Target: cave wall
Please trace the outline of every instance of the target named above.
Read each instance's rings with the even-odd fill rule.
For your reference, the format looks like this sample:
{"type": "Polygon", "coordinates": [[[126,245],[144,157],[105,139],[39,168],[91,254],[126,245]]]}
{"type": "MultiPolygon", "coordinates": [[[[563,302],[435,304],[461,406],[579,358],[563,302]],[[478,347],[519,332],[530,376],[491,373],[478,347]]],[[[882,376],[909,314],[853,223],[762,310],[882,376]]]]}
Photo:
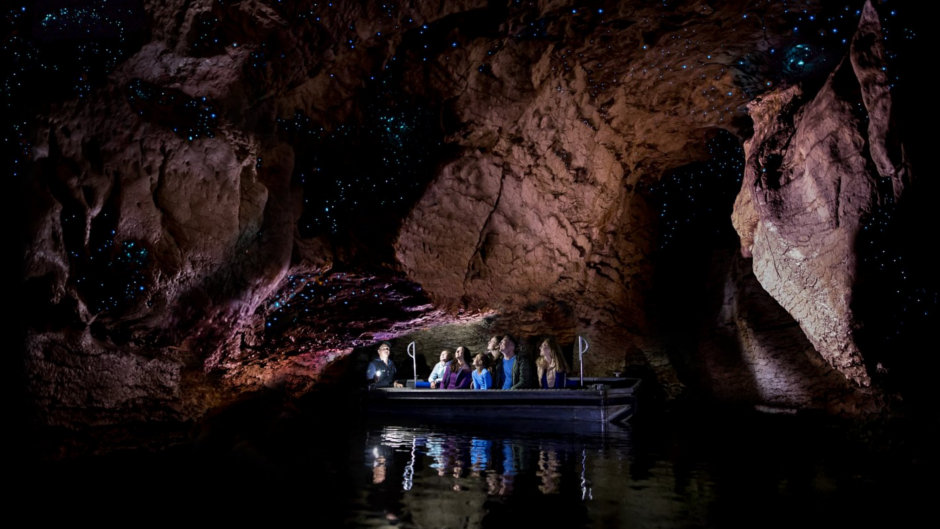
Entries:
{"type": "Polygon", "coordinates": [[[857,280],[857,243],[865,221],[879,204],[899,201],[911,172],[899,139],[889,131],[894,120],[878,14],[870,4],[866,4],[848,54],[815,95],[803,95],[798,85],[752,102],[749,111],[755,122],[755,134],[745,145],[747,160],[744,184],[735,206],[734,222],[742,238],[742,253],[753,258],[754,273],[764,288],[797,320],[819,354],[854,383],[867,388],[872,381],[853,333],[859,324],[852,306],[857,280]]]}
{"type": "Polygon", "coordinates": [[[793,317],[763,288],[757,279],[750,260],[735,252],[730,252],[716,259],[710,273],[709,317],[701,319],[696,345],[697,369],[694,376],[698,382],[695,386],[705,399],[756,407],[769,411],[791,413],[800,410],[824,410],[831,413],[852,415],[873,412],[884,405],[879,396],[868,390],[861,389],[825,361],[813,346],[793,317]]]}
{"type": "MultiPolygon", "coordinates": [[[[847,59],[837,45],[810,57],[797,44],[793,24],[814,24],[805,11],[760,2],[614,4],[589,8],[558,2],[498,5],[479,1],[395,6],[352,2],[282,4],[197,2],[141,2],[141,43],[80,94],[43,96],[30,129],[26,195],[25,295],[23,375],[37,423],[73,426],[128,421],[187,421],[250,392],[277,387],[302,395],[338,360],[373,343],[445,324],[493,321],[492,330],[526,336],[551,333],[569,345],[582,334],[591,341],[588,375],[639,366],[675,397],[689,384],[723,400],[831,410],[871,382],[854,338],[851,300],[855,235],[872,202],[900,196],[908,171],[892,136],[890,93],[879,70],[877,13],[867,6],[847,59]],[[657,271],[667,220],[665,212],[662,175],[713,156],[705,145],[718,132],[746,139],[744,180],[734,215],[743,251],[753,259],[754,277],[776,302],[757,289],[742,261],[703,249],[694,262],[709,262],[707,312],[680,329],[664,323],[657,271]],[[694,338],[675,350],[674,332],[694,338]],[[812,80],[830,71],[830,79],[817,91],[812,80]],[[892,182],[886,196],[878,179],[892,182]]],[[[52,30],[39,28],[35,38],[59,45],[52,30]]]]}

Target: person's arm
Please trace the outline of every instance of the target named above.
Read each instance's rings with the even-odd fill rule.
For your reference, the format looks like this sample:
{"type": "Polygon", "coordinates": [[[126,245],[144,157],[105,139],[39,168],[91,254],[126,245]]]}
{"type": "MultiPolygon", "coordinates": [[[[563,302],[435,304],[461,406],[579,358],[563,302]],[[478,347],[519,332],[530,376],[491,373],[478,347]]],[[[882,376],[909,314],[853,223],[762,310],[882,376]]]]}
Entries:
{"type": "Polygon", "coordinates": [[[400,389],[404,385],[396,380],[397,373],[397,369],[390,359],[389,363],[391,378],[392,386],[400,389]]]}
{"type": "Polygon", "coordinates": [[[537,387],[537,383],[534,379],[534,375],[532,367],[529,362],[524,360],[523,358],[517,357],[514,368],[514,370],[518,369],[519,376],[517,382],[511,386],[511,389],[528,389],[537,387]]]}
{"type": "Polygon", "coordinates": [[[441,379],[436,389],[444,389],[447,387],[450,377],[450,368],[448,365],[445,369],[441,379]]]}
{"type": "Polygon", "coordinates": [[[522,360],[517,355],[511,372],[511,382],[510,389],[513,390],[524,388],[523,384],[524,382],[522,360]]]}
{"type": "Polygon", "coordinates": [[[428,380],[432,383],[436,382],[440,380],[443,372],[443,365],[439,361],[434,367],[430,375],[428,380]]]}
{"type": "Polygon", "coordinates": [[[525,370],[522,377],[524,388],[536,388],[539,386],[539,382],[536,379],[536,374],[534,364],[526,362],[525,370]]]}
{"type": "Polygon", "coordinates": [[[375,362],[370,362],[367,369],[366,375],[366,379],[370,381],[374,381],[376,374],[375,362]]]}
{"type": "Polygon", "coordinates": [[[480,389],[489,389],[493,387],[493,380],[489,370],[488,369],[483,371],[482,377],[483,381],[482,388],[480,389]]]}

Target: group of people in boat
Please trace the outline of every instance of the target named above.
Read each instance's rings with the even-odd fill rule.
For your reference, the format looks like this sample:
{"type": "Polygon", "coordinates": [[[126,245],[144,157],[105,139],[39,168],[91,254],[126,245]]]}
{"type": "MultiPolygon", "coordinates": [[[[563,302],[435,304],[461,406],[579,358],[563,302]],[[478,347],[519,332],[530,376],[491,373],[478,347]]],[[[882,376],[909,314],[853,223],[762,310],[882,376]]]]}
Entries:
{"type": "MultiPolygon", "coordinates": [[[[538,356],[534,362],[525,354],[517,350],[517,342],[511,335],[495,336],[488,341],[486,352],[473,355],[467,347],[461,346],[455,350],[445,349],[441,351],[439,361],[433,368],[428,380],[431,389],[448,389],[501,390],[565,388],[567,384],[569,368],[564,356],[554,339],[546,338],[540,342],[538,356]]],[[[395,380],[396,368],[389,358],[391,348],[387,341],[378,346],[378,357],[368,365],[366,379],[376,387],[402,386],[395,380]]]]}

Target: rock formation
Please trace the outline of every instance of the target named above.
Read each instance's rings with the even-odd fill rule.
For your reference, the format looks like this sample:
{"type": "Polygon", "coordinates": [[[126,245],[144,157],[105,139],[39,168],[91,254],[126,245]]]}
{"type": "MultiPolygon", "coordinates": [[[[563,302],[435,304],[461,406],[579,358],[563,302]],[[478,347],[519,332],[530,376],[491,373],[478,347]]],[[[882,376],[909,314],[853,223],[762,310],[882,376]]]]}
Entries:
{"type": "Polygon", "coordinates": [[[754,136],[745,143],[746,157],[745,180],[735,206],[734,223],[742,238],[742,253],[753,258],[754,273],[764,288],[796,319],[819,354],[858,386],[870,386],[871,379],[852,333],[858,324],[852,306],[858,267],[855,248],[865,217],[871,214],[876,204],[898,201],[909,176],[909,168],[897,138],[889,133],[893,117],[878,15],[871,4],[866,4],[847,58],[840,63],[817,94],[807,98],[797,86],[759,98],[748,107],[755,124],[754,136]]]}
{"type": "MultiPolygon", "coordinates": [[[[676,396],[685,384],[708,389],[722,399],[796,407],[836,409],[854,390],[833,376],[833,368],[861,387],[871,383],[854,336],[853,292],[856,236],[873,203],[900,197],[909,171],[895,139],[875,11],[867,3],[846,60],[837,38],[819,41],[811,53],[795,27],[817,38],[820,21],[853,32],[858,16],[827,12],[813,3],[685,2],[587,7],[557,1],[537,4],[460,1],[406,4],[179,0],[134,4],[118,14],[98,5],[100,42],[118,42],[97,71],[89,66],[73,90],[27,94],[20,144],[30,147],[21,179],[26,197],[23,378],[34,423],[65,426],[193,420],[246,394],[275,386],[299,396],[374,342],[457,323],[475,328],[467,337],[507,331],[525,337],[551,333],[570,349],[577,334],[590,339],[589,375],[636,367],[676,396]],[[696,217],[674,217],[675,199],[712,212],[732,205],[703,203],[717,185],[707,174],[682,189],[668,187],[665,176],[718,155],[707,150],[715,136],[748,139],[744,180],[733,218],[760,285],[797,321],[810,342],[788,343],[748,323],[769,320],[792,331],[793,324],[723,249],[696,249],[694,264],[710,269],[708,312],[686,320],[670,320],[669,277],[656,273],[669,257],[660,250],[670,231],[694,226],[696,217]],[[806,87],[825,72],[833,72],[818,92],[806,87]],[[677,349],[671,334],[689,338],[677,349]],[[735,274],[712,273],[724,265],[735,274]]],[[[62,54],[73,45],[85,14],[64,10],[34,15],[34,42],[62,54]]]]}

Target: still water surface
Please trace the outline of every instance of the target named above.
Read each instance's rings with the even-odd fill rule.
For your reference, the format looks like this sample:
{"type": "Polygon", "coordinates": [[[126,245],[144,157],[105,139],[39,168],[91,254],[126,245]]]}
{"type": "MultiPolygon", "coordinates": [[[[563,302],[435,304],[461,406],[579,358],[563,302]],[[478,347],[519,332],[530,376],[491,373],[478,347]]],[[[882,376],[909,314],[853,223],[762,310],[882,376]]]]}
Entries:
{"type": "Polygon", "coordinates": [[[490,525],[530,525],[554,527],[611,526],[678,527],[698,518],[701,513],[690,512],[698,501],[694,496],[709,494],[707,490],[688,491],[691,495],[676,493],[667,480],[649,479],[659,473],[668,471],[667,467],[643,469],[644,479],[631,479],[634,463],[630,429],[607,434],[561,436],[545,432],[511,433],[480,429],[450,430],[433,427],[390,425],[368,429],[358,466],[367,473],[364,492],[353,506],[351,522],[356,525],[380,527],[397,522],[418,527],[482,527],[490,525]],[[651,509],[653,501],[660,503],[660,507],[651,509]]]}
{"type": "Polygon", "coordinates": [[[790,527],[827,525],[833,527],[897,526],[915,506],[901,489],[912,489],[901,469],[888,462],[859,459],[867,450],[841,444],[831,431],[812,429],[781,418],[749,417],[750,425],[713,424],[722,431],[710,430],[706,422],[690,429],[661,429],[653,424],[598,434],[488,431],[480,428],[444,429],[437,427],[385,425],[367,429],[351,465],[362,492],[349,507],[346,524],[365,527],[621,527],[662,528],[719,527],[790,527]]]}
{"type": "Polygon", "coordinates": [[[35,465],[18,478],[12,505],[30,511],[37,520],[80,520],[127,523],[206,523],[216,526],[388,527],[455,528],[497,527],[684,528],[711,527],[907,527],[936,500],[936,466],[922,458],[934,441],[918,432],[880,432],[804,418],[738,414],[720,418],[674,414],[606,432],[561,431],[551,424],[535,429],[376,423],[299,413],[256,411],[227,417],[193,432],[192,439],[170,450],[144,451],[139,449],[35,465]]]}

